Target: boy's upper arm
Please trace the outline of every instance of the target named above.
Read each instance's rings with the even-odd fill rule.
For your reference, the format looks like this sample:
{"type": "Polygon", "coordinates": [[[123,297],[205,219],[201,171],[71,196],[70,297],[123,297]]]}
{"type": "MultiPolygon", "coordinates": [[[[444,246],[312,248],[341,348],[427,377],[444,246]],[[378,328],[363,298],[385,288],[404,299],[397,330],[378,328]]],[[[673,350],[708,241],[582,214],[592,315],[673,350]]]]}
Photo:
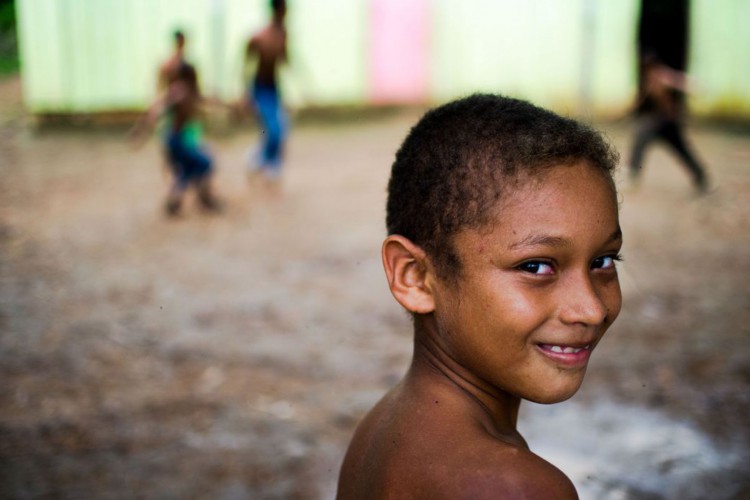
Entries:
{"type": "Polygon", "coordinates": [[[532,453],[525,453],[512,461],[481,467],[468,471],[464,470],[460,479],[452,485],[456,489],[448,494],[444,491],[439,493],[447,498],[491,500],[502,499],[532,499],[577,500],[578,496],[574,486],[568,477],[555,467],[532,453]]]}
{"type": "Polygon", "coordinates": [[[492,478],[486,481],[478,481],[475,487],[469,487],[465,495],[458,498],[475,499],[537,499],[578,500],[578,496],[574,487],[568,478],[561,474],[559,478],[552,475],[536,476],[492,478]]]}

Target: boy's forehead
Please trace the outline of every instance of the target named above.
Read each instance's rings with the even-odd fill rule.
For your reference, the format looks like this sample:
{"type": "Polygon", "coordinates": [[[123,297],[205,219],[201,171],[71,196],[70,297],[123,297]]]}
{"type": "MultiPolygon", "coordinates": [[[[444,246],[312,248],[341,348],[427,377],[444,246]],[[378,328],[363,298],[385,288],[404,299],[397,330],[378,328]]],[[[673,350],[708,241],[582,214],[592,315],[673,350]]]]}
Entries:
{"type": "Polygon", "coordinates": [[[583,162],[572,165],[561,165],[548,168],[543,175],[518,174],[510,182],[504,183],[497,201],[488,208],[482,224],[461,232],[472,232],[484,238],[500,227],[510,230],[508,245],[513,245],[544,229],[552,235],[556,226],[563,222],[573,226],[595,221],[604,222],[608,218],[614,232],[619,226],[619,219],[616,192],[611,180],[606,173],[583,162]]]}
{"type": "Polygon", "coordinates": [[[559,201],[575,201],[586,198],[597,193],[601,193],[608,198],[616,199],[616,189],[610,175],[606,172],[584,160],[547,166],[540,169],[528,171],[522,171],[505,180],[500,190],[500,195],[494,211],[519,205],[524,206],[553,198],[559,201]],[[584,185],[588,188],[585,192],[575,190],[571,193],[568,187],[584,185]]]}

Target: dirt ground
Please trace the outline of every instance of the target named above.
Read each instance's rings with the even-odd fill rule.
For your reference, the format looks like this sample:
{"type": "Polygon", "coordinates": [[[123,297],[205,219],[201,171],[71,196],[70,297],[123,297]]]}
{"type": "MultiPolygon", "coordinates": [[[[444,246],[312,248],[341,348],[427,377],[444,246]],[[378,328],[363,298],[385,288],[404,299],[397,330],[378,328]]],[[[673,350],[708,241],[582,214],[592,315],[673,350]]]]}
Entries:
{"type": "MultiPolygon", "coordinates": [[[[357,421],[403,373],[411,352],[410,323],[387,291],[378,255],[384,232],[384,194],[392,155],[417,114],[408,110],[368,119],[300,120],[292,131],[282,196],[273,198],[247,183],[242,164],[256,136],[250,125],[211,138],[217,164],[216,188],[228,205],[224,215],[208,215],[190,203],[182,218],[171,220],[161,214],[167,184],[155,140],[134,152],[118,130],[33,130],[22,112],[18,80],[4,80],[0,87],[0,498],[333,498],[341,458],[357,421]]],[[[661,148],[650,150],[640,190],[623,194],[622,223],[626,241],[621,272],[624,312],[594,355],[583,389],[571,401],[549,407],[525,406],[521,422],[532,447],[571,476],[584,498],[750,498],[750,285],[750,133],[745,129],[693,124],[689,134],[719,189],[706,197],[694,197],[683,169],[661,148]]],[[[602,125],[621,151],[627,150],[631,124],[602,125]]]]}

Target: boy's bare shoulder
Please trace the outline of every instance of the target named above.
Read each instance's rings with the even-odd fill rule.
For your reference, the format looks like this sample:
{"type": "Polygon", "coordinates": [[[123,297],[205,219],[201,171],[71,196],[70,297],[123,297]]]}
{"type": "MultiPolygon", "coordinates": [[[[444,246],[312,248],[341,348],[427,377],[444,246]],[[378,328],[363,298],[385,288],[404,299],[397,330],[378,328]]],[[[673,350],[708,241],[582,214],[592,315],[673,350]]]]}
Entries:
{"type": "Polygon", "coordinates": [[[556,467],[528,450],[509,445],[495,443],[484,452],[484,446],[478,446],[472,459],[445,465],[445,470],[451,469],[453,478],[440,486],[440,491],[434,492],[444,498],[469,499],[578,499],[575,488],[569,478],[556,467]]]}
{"type": "Polygon", "coordinates": [[[525,498],[576,499],[577,495],[573,483],[558,469],[520,444],[514,444],[492,435],[478,425],[472,424],[461,418],[457,421],[455,412],[430,411],[427,419],[428,411],[398,411],[392,406],[385,409],[381,406],[376,408],[363,422],[353,441],[343,468],[338,499],[380,498],[521,499],[525,498]]]}
{"type": "Polygon", "coordinates": [[[574,485],[559,469],[529,451],[503,444],[490,447],[466,445],[466,449],[458,451],[452,443],[445,446],[437,446],[432,449],[440,449],[439,455],[430,451],[423,454],[398,453],[372,461],[366,460],[373,469],[360,470],[356,482],[363,480],[363,484],[340,484],[338,500],[371,498],[376,499],[388,498],[472,500],[509,499],[545,499],[574,500],[578,499],[574,485]]]}
{"type": "MultiPolygon", "coordinates": [[[[444,442],[442,447],[438,441],[420,450],[421,458],[417,466],[405,474],[397,473],[404,482],[404,497],[423,498],[468,499],[578,499],[575,487],[567,476],[556,467],[525,448],[499,440],[489,435],[475,436],[463,436],[463,442],[444,442]]],[[[393,463],[404,472],[408,468],[393,463]]]]}

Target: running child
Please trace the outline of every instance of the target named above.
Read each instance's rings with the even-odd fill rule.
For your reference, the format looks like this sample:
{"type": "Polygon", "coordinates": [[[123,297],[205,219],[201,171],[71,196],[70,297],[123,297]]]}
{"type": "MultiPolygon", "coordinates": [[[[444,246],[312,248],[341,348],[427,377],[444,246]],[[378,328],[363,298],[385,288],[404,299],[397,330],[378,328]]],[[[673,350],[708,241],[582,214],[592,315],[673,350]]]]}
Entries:
{"type": "Polygon", "coordinates": [[[173,182],[168,195],[165,209],[168,215],[178,215],[182,206],[185,193],[192,187],[196,190],[199,202],[203,208],[209,211],[220,211],[221,204],[214,195],[211,183],[211,179],[213,171],[212,160],[202,143],[201,137],[202,127],[199,119],[200,107],[204,100],[200,92],[196,70],[191,64],[183,61],[175,70],[164,93],[159,96],[151,106],[144,120],[136,125],[134,132],[137,137],[144,128],[153,128],[161,116],[167,119],[163,136],[165,150],[173,175],[173,182]]]}
{"type": "Polygon", "coordinates": [[[680,96],[688,90],[686,75],[665,65],[655,53],[649,52],[642,57],[643,86],[637,109],[639,115],[630,158],[630,178],[632,187],[636,187],[641,173],[645,152],[654,141],[660,140],[669,145],[688,170],[697,193],[704,194],[710,189],[705,169],[696,157],[684,135],[684,110],[680,96]]]}
{"type": "MultiPolygon", "coordinates": [[[[621,297],[616,266],[622,241],[613,173],[618,157],[597,132],[584,125],[519,100],[492,95],[474,95],[431,110],[411,130],[396,155],[389,182],[386,219],[388,234],[381,249],[384,269],[392,295],[413,317],[414,345],[412,364],[402,380],[382,398],[357,427],[340,471],[338,499],[409,498],[442,499],[577,498],[575,487],[562,471],[531,451],[516,427],[521,400],[547,404],[565,401],[578,391],[592,353],[620,311],[621,297]]],[[[586,432],[584,425],[579,429],[559,429],[563,432],[586,432]]]]}
{"type": "Polygon", "coordinates": [[[287,33],[284,24],[286,13],[286,0],[271,0],[272,18],[270,24],[252,36],[247,45],[244,63],[249,64],[257,58],[257,63],[254,69],[254,76],[247,90],[247,99],[253,111],[257,113],[261,123],[261,142],[257,154],[249,159],[248,169],[252,173],[263,173],[268,181],[275,184],[280,176],[287,129],[287,117],[283,107],[277,76],[277,69],[280,64],[287,61],[287,33]]]}

